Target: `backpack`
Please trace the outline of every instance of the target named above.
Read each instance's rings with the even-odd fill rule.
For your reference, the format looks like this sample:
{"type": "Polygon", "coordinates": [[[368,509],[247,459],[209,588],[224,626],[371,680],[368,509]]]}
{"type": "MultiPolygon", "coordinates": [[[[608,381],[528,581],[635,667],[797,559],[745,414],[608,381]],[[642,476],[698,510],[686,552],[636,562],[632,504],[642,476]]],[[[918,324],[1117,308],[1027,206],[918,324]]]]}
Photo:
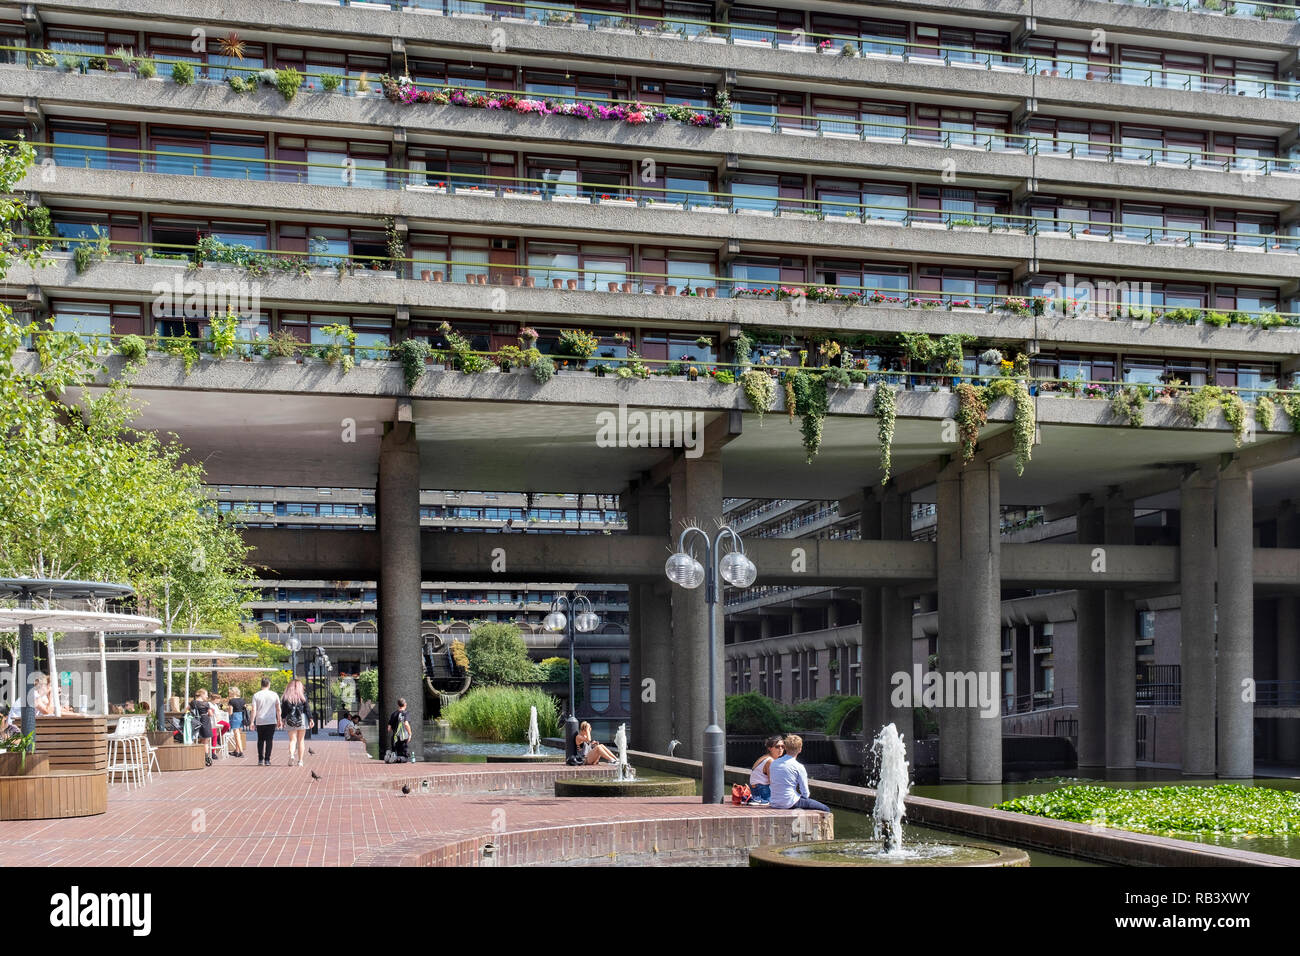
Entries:
{"type": "Polygon", "coordinates": [[[748,804],[752,798],[752,794],[747,784],[734,784],[732,788],[732,805],[737,806],[748,804]]]}

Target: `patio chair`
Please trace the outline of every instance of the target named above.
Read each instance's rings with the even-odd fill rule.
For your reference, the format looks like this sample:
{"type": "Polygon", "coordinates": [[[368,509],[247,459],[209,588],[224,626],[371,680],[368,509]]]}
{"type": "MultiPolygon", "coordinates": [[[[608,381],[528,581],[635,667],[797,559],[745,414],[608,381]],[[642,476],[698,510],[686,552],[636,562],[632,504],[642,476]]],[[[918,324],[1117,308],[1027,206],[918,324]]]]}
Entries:
{"type": "Polygon", "coordinates": [[[146,717],[132,714],[121,718],[112,734],[107,735],[108,745],[108,782],[113,784],[115,775],[121,774],[129,792],[133,776],[137,786],[143,786],[144,780],[143,744],[148,743],[145,737],[146,717]]]}

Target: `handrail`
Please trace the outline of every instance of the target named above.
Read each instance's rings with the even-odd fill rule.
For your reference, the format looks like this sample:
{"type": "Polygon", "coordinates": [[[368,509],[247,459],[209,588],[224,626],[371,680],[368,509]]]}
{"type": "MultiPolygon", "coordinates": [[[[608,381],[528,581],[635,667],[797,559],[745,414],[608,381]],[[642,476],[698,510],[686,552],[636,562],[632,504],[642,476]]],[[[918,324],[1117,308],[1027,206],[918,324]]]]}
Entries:
{"type": "MultiPolygon", "coordinates": [[[[988,312],[1003,311],[1024,314],[1079,312],[1080,300],[1041,296],[937,291],[804,282],[755,287],[748,280],[725,276],[631,270],[615,272],[594,268],[567,268],[529,264],[498,264],[433,257],[408,257],[366,256],[351,253],[337,257],[316,251],[258,249],[231,243],[223,248],[240,258],[210,260],[263,275],[275,268],[307,274],[312,267],[327,271],[384,264],[435,265],[473,269],[472,275],[488,275],[479,269],[525,278],[534,273],[562,273],[561,281],[591,276],[595,281],[640,284],[640,293],[678,279],[684,282],[683,289],[716,289],[737,298],[805,299],[809,301],[871,306],[880,305],[927,309],[945,308],[972,308],[988,312]]],[[[1122,317],[1126,311],[1136,320],[1160,318],[1169,313],[1199,312],[1189,324],[1204,320],[1212,313],[1228,316],[1231,324],[1256,324],[1300,326],[1300,312],[1281,312],[1275,309],[1246,310],[1199,307],[1157,306],[1148,309],[1131,303],[1103,301],[1094,304],[1107,306],[1104,314],[1122,317]],[[1244,323],[1237,316],[1249,318],[1244,323]]],[[[112,247],[127,247],[143,252],[154,249],[182,250],[196,255],[202,249],[198,245],[128,240],[111,240],[112,247]]],[[[50,244],[78,245],[95,243],[97,239],[31,235],[28,239],[50,244]]],[[[183,260],[192,267],[196,262],[192,254],[183,260]]],[[[115,250],[117,255],[127,256],[132,253],[115,250]]]]}
{"type": "MultiPolygon", "coordinates": [[[[880,371],[859,369],[842,369],[865,372],[867,385],[886,384],[907,389],[910,384],[913,390],[929,390],[943,382],[952,386],[964,384],[982,385],[1008,378],[1036,387],[1046,384],[1059,385],[1089,393],[1081,396],[1090,400],[1113,395],[1126,389],[1142,389],[1164,393],[1193,393],[1210,386],[1179,383],[1152,385],[1147,383],[1104,380],[1067,379],[1049,376],[987,374],[967,372],[937,372],[921,369],[880,371]]],[[[551,352],[543,355],[566,366],[572,363],[581,370],[592,371],[599,365],[634,365],[694,368],[708,372],[758,370],[780,375],[798,372],[824,374],[839,367],[769,366],[751,363],[731,363],[690,358],[664,359],[624,356],[593,356],[582,358],[551,352]]],[[[123,333],[98,333],[45,329],[34,332],[37,336],[72,335],[90,341],[96,356],[101,343],[111,347],[114,342],[131,336],[123,333]]],[[[432,361],[453,362],[461,356],[470,355],[488,359],[501,359],[518,364],[518,357],[491,350],[456,350],[445,348],[433,350],[432,361]]],[[[1221,389],[1226,394],[1280,396],[1300,398],[1300,386],[1291,389],[1234,387],[1221,389]]],[[[399,350],[401,345],[364,344],[340,345],[343,351],[357,353],[391,353],[399,350]]],[[[155,335],[135,335],[149,344],[168,342],[186,342],[200,345],[204,340],[192,337],[170,337],[155,335]]],[[[265,347],[268,341],[263,339],[239,339],[232,344],[241,348],[265,347]]],[[[330,344],[299,342],[296,347],[298,351],[313,351],[329,348],[330,344]]]]}
{"type": "MultiPolygon", "coordinates": [[[[668,196],[684,196],[683,208],[691,208],[690,197],[703,197],[693,208],[725,208],[731,212],[750,211],[786,215],[815,215],[820,219],[851,219],[861,222],[896,222],[906,226],[942,224],[946,229],[963,228],[1010,231],[1015,229],[1029,235],[1066,233],[1072,238],[1084,234],[1128,241],[1205,243],[1220,240],[1229,249],[1242,247],[1300,252],[1300,237],[1285,234],[1163,226],[1138,227],[1115,221],[1103,222],[1002,212],[992,213],[816,199],[794,199],[638,185],[621,186],[584,182],[562,183],[558,181],[523,177],[497,177],[480,174],[442,173],[447,177],[432,188],[445,188],[450,195],[457,191],[456,178],[493,182],[502,196],[517,192],[503,184],[538,186],[531,192],[544,198],[567,195],[559,189],[591,190],[590,196],[573,195],[592,204],[652,200],[646,193],[656,194],[668,202],[668,196]],[[884,215],[872,215],[870,211],[882,211],[884,215]]],[[[347,173],[349,168],[331,164],[228,156],[223,154],[201,155],[162,150],[144,150],[75,144],[33,143],[57,151],[182,158],[192,160],[195,172],[210,161],[244,163],[246,175],[250,167],[324,168],[347,173]]],[[[386,184],[392,174],[423,174],[427,180],[430,171],[379,167],[362,167],[363,173],[383,174],[386,184]]],[[[93,168],[88,154],[85,168],[93,168]]],[[[339,181],[350,186],[345,177],[339,181]]]]}

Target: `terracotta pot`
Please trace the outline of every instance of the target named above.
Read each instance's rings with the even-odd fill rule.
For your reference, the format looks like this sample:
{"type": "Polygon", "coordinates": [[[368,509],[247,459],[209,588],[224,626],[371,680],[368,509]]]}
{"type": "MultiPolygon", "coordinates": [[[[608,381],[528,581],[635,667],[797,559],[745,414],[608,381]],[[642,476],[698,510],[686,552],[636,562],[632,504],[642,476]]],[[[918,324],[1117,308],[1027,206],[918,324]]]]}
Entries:
{"type": "Polygon", "coordinates": [[[422,281],[429,281],[431,277],[431,270],[421,270],[420,275],[422,281]]]}
{"type": "Polygon", "coordinates": [[[512,278],[512,285],[516,287],[522,287],[524,283],[524,277],[519,275],[513,275],[512,278]]]}
{"type": "Polygon", "coordinates": [[[555,289],[562,289],[564,280],[560,279],[552,279],[553,287],[555,289]]]}
{"type": "Polygon", "coordinates": [[[477,276],[474,274],[466,274],[465,279],[466,284],[477,284],[477,276]]]}
{"type": "Polygon", "coordinates": [[[533,276],[525,276],[524,279],[524,286],[528,288],[534,288],[535,286],[536,278],[533,276]]]}
{"type": "Polygon", "coordinates": [[[572,291],[576,291],[578,287],[578,279],[566,279],[568,290],[572,291]]]}
{"type": "Polygon", "coordinates": [[[488,276],[485,274],[477,274],[476,278],[478,285],[487,285],[488,276]]]}
{"type": "Polygon", "coordinates": [[[664,294],[671,296],[676,295],[677,291],[676,286],[672,285],[666,285],[664,294]]]}
{"type": "Polygon", "coordinates": [[[708,298],[716,298],[716,288],[710,287],[705,290],[705,296],[708,298]]]}
{"type": "Polygon", "coordinates": [[[622,292],[627,293],[632,293],[634,289],[634,283],[630,282],[624,282],[621,286],[622,292]]]}
{"type": "Polygon", "coordinates": [[[438,282],[442,282],[444,278],[444,271],[433,271],[433,281],[438,282]]]}
{"type": "Polygon", "coordinates": [[[607,288],[609,292],[619,292],[619,283],[615,282],[607,282],[607,288]]]}
{"type": "Polygon", "coordinates": [[[141,252],[136,252],[134,255],[134,260],[136,264],[144,264],[144,254],[141,252]]]}

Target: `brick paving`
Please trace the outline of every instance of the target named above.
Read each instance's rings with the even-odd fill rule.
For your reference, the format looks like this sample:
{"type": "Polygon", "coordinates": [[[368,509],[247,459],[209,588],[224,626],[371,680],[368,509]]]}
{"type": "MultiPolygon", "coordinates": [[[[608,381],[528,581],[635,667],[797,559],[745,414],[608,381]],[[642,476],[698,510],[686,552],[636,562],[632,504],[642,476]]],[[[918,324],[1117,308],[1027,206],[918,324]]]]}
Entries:
{"type": "MultiPolygon", "coordinates": [[[[559,765],[514,765],[463,763],[387,765],[367,757],[363,743],[317,737],[303,768],[287,766],[287,741],[276,740],[277,765],[259,768],[251,743],[247,758],[223,758],[204,770],[159,774],[146,787],[128,792],[121,783],[110,786],[107,814],[63,820],[0,822],[0,858],[6,866],[248,866],[338,866],[467,862],[471,848],[489,840],[513,847],[534,846],[581,854],[588,848],[605,851],[615,830],[624,841],[673,840],[675,846],[697,846],[702,832],[722,840],[793,841],[795,812],[725,806],[706,807],[695,797],[639,798],[557,798],[550,794],[555,775],[607,776],[612,768],[570,768],[559,765]],[[410,797],[399,793],[404,781],[413,787],[410,797]],[[323,779],[311,780],[312,769],[323,779]]],[[[519,850],[518,862],[541,862],[536,855],[519,850]]]]}

